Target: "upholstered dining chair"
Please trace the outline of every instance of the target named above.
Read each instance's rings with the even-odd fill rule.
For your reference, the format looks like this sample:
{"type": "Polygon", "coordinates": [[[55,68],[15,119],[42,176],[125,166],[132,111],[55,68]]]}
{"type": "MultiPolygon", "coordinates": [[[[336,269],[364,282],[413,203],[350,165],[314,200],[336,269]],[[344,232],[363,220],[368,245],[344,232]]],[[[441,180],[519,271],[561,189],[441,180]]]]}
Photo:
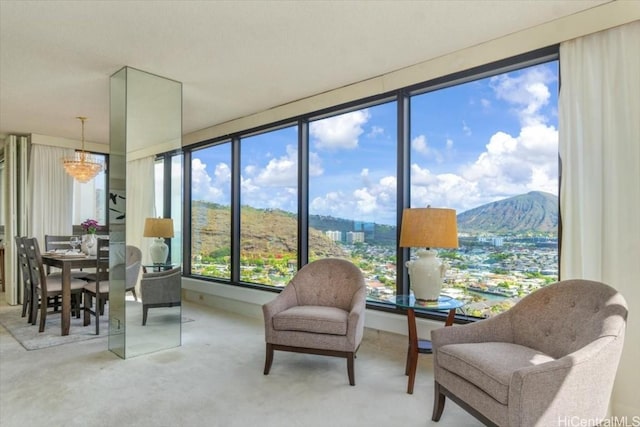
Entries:
{"type": "Polygon", "coordinates": [[[602,420],[606,417],[611,392],[623,345],[627,314],[627,305],[623,296],[611,287],[599,282],[584,280],[566,280],[549,285],[526,296],[509,310],[492,318],[461,326],[455,326],[433,330],[431,334],[434,351],[434,370],[435,390],[432,420],[437,422],[441,417],[447,396],[487,425],[508,426],[548,426],[569,425],[572,420],[602,420]]]}
{"type": "MultiPolygon", "coordinates": [[[[39,307],[40,313],[39,333],[44,331],[47,314],[56,313],[48,311],[50,299],[55,298],[62,297],[62,282],[61,276],[56,276],[52,277],[47,275],[43,264],[38,242],[36,238],[22,238],[28,261],[32,290],[32,301],[33,311],[31,323],[35,325],[37,318],[37,310],[39,307]]],[[[76,317],[80,318],[80,303],[82,290],[86,282],[75,278],[71,278],[70,286],[72,302],[72,306],[76,313],[76,317]]]]}
{"type": "MultiPolygon", "coordinates": [[[[95,329],[96,335],[99,335],[99,329],[100,317],[104,312],[104,307],[109,298],[110,284],[110,271],[109,240],[105,239],[97,239],[95,280],[86,284],[83,289],[84,301],[84,326],[88,326],[91,322],[91,315],[95,316],[95,329]]],[[[124,263],[120,263],[112,267],[114,277],[119,279],[122,274],[120,272],[124,271],[125,291],[134,287],[138,279],[141,267],[141,259],[140,250],[134,246],[127,245],[125,249],[125,258],[124,263]]]]}
{"type": "Polygon", "coordinates": [[[266,347],[266,356],[264,374],[268,376],[273,360],[274,350],[342,357],[347,359],[348,376],[350,385],[355,386],[354,359],[363,337],[366,299],[366,290],[364,278],[360,269],[346,259],[328,258],[311,262],[300,269],[281,293],[268,303],[263,305],[266,347]]]}
{"type": "Polygon", "coordinates": [[[143,310],[142,325],[145,326],[147,322],[148,312],[149,308],[168,307],[174,307],[181,306],[181,294],[182,284],[180,267],[176,267],[165,271],[143,273],[140,285],[140,290],[143,310]]]}

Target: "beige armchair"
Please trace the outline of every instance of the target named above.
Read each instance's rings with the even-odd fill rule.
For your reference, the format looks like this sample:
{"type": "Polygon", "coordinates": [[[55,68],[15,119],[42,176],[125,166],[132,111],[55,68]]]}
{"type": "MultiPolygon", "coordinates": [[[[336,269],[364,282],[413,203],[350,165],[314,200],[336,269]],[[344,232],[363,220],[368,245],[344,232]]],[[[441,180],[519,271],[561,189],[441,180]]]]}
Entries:
{"type": "Polygon", "coordinates": [[[274,350],[342,357],[347,359],[349,383],[355,386],[354,365],[354,358],[363,337],[366,297],[366,289],[364,279],[360,269],[347,260],[330,258],[312,262],[300,269],[291,281],[275,299],[263,306],[265,326],[266,354],[264,374],[268,374],[272,364],[274,350]]]}
{"type": "Polygon", "coordinates": [[[149,308],[166,307],[176,307],[181,306],[181,286],[182,282],[181,275],[181,267],[176,267],[169,270],[157,272],[144,273],[140,285],[143,312],[142,325],[146,326],[149,308]]]}
{"type": "Polygon", "coordinates": [[[434,376],[435,380],[433,420],[439,421],[447,396],[487,425],[510,426],[549,426],[568,425],[578,420],[591,423],[606,417],[611,392],[623,345],[627,314],[627,306],[623,297],[614,289],[602,283],[584,280],[568,280],[555,283],[530,294],[508,311],[489,319],[462,326],[455,326],[433,330],[431,334],[434,351],[434,376]]]}

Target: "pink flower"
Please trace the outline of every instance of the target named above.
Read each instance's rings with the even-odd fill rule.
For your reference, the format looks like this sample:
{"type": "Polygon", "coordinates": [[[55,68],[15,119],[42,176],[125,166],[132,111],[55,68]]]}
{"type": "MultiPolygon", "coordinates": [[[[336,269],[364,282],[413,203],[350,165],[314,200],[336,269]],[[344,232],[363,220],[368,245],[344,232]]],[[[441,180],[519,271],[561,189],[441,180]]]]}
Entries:
{"type": "Polygon", "coordinates": [[[92,219],[88,219],[81,223],[81,227],[85,230],[86,233],[91,234],[95,234],[97,230],[101,228],[97,220],[92,219]]]}

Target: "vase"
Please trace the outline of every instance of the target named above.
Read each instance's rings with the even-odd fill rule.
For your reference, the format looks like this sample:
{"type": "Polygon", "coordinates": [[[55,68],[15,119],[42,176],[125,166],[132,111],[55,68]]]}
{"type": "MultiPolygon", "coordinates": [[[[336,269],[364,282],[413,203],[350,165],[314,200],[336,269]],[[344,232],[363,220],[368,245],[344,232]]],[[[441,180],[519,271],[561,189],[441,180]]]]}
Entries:
{"type": "Polygon", "coordinates": [[[82,235],[81,251],[86,254],[94,257],[97,253],[97,242],[96,235],[92,233],[88,234],[82,235]]]}

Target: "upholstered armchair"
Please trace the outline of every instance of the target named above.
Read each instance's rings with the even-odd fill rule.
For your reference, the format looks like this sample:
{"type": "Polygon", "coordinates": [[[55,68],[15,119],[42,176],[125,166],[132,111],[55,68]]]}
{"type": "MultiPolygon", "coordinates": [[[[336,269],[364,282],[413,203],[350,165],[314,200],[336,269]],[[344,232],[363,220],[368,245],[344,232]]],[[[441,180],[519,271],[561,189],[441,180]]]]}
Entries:
{"type": "Polygon", "coordinates": [[[366,297],[366,289],[364,279],[360,269],[347,260],[330,258],[315,261],[306,265],[300,269],[290,282],[276,298],[263,306],[266,346],[266,357],[264,375],[268,374],[272,365],[274,350],[342,357],[347,359],[348,376],[350,385],[355,385],[354,358],[363,337],[366,297]]]}
{"type": "Polygon", "coordinates": [[[172,307],[181,306],[181,267],[176,267],[169,270],[157,272],[144,273],[141,280],[140,285],[143,313],[142,326],[146,325],[149,308],[166,307],[172,307]]]}
{"type": "Polygon", "coordinates": [[[584,280],[568,280],[552,284],[528,295],[508,311],[491,318],[471,324],[437,329],[431,333],[434,351],[435,394],[432,420],[439,421],[447,396],[487,425],[510,426],[548,426],[569,425],[577,419],[592,422],[606,417],[612,388],[623,345],[627,314],[627,306],[624,298],[614,289],[602,283],[584,280]]]}

